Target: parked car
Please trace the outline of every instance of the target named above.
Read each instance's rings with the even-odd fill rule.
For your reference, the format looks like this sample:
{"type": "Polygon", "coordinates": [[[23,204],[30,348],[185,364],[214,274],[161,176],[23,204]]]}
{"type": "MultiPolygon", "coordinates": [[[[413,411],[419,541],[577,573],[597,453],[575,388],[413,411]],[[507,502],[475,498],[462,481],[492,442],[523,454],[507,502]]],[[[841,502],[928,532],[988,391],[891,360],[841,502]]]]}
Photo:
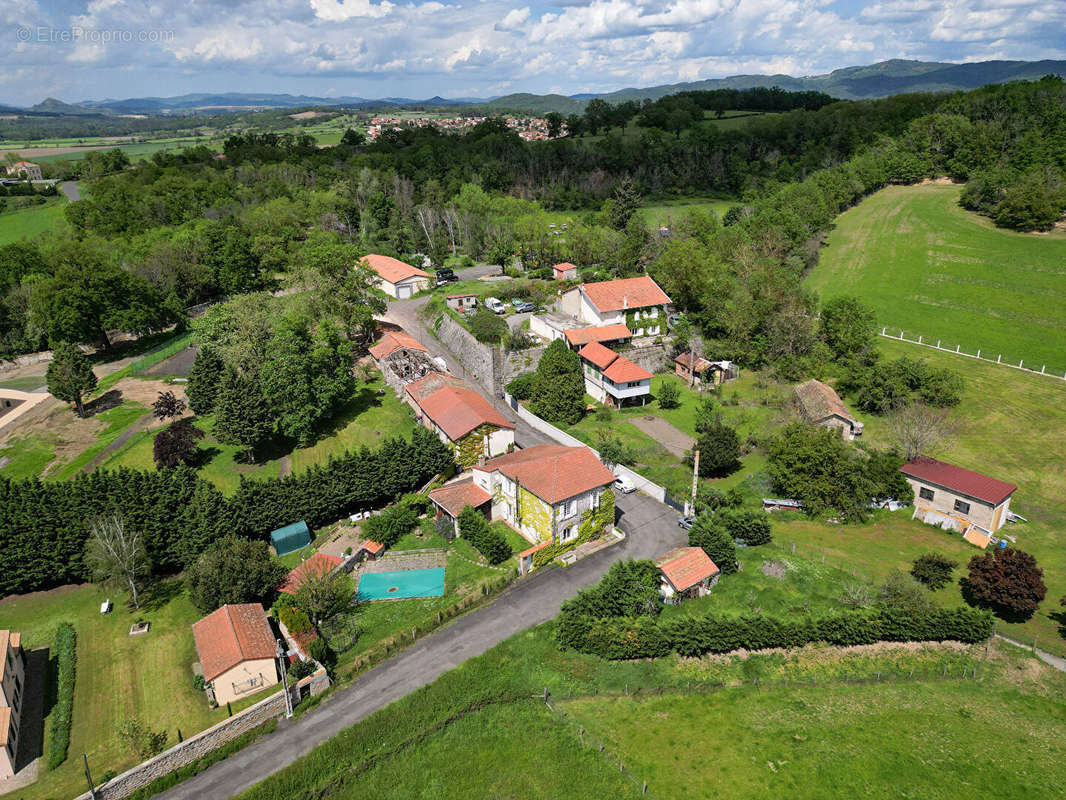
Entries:
{"type": "Polygon", "coordinates": [[[487,308],[494,313],[499,314],[504,314],[506,310],[505,304],[497,298],[493,297],[488,297],[484,303],[486,308],[487,308]]]}
{"type": "Polygon", "coordinates": [[[451,268],[441,268],[436,271],[436,286],[442,286],[451,282],[457,281],[458,279],[454,272],[451,268]]]}
{"type": "Polygon", "coordinates": [[[691,516],[681,516],[678,521],[679,527],[687,530],[691,528],[694,523],[696,518],[691,516]]]}
{"type": "Polygon", "coordinates": [[[614,483],[614,488],[624,494],[630,493],[636,490],[636,487],[632,479],[627,476],[622,476],[616,475],[616,479],[614,483]]]}
{"type": "Polygon", "coordinates": [[[515,313],[523,313],[535,311],[536,307],[534,303],[523,300],[516,300],[512,302],[512,308],[515,313]]]}
{"type": "Polygon", "coordinates": [[[670,314],[667,320],[669,328],[674,328],[681,320],[681,314],[670,314]]]}

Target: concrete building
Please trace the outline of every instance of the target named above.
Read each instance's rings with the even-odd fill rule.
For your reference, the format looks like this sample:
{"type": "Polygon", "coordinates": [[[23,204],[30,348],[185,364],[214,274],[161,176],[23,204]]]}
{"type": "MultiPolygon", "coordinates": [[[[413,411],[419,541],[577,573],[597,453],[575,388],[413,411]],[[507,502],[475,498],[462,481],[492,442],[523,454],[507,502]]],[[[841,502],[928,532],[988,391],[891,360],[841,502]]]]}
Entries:
{"type": "Polygon", "coordinates": [[[562,262],[553,266],[553,274],[555,280],[573,280],[577,278],[578,272],[577,266],[568,262],[562,262]]]}
{"type": "Polygon", "coordinates": [[[834,389],[819,381],[813,379],[794,387],[801,414],[810,424],[838,430],[845,439],[850,440],[862,434],[863,424],[854,418],[834,389]]]}
{"type": "Polygon", "coordinates": [[[600,402],[618,408],[630,405],[645,405],[650,395],[650,382],[652,374],[633,362],[596,342],[591,342],[583,347],[579,352],[582,364],[586,392],[600,402]]]}
{"type": "Polygon", "coordinates": [[[915,496],[915,510],[913,518],[967,535],[974,533],[983,534],[984,539],[977,543],[984,547],[991,541],[991,537],[1007,520],[1011,498],[1017,486],[948,463],[925,457],[920,457],[899,468],[913,488],[915,496]]]}
{"type": "Polygon", "coordinates": [[[477,295],[473,293],[464,293],[460,294],[454,294],[446,296],[446,302],[447,306],[462,313],[476,309],[477,305],[477,295]]]}
{"type": "Polygon", "coordinates": [[[692,599],[708,595],[711,589],[719,580],[720,570],[701,547],[682,547],[671,551],[654,561],[661,574],[660,597],[666,603],[676,604],[685,599],[692,599]]]}
{"type": "Polygon", "coordinates": [[[589,325],[601,326],[623,324],[630,330],[635,338],[666,334],[666,308],[672,301],[651,277],[645,276],[593,283],[582,284],[564,293],[558,302],[558,310],[589,325]]]}
{"type": "Polygon", "coordinates": [[[428,288],[432,277],[429,273],[394,258],[377,254],[370,254],[364,257],[361,261],[378,275],[380,279],[378,285],[386,294],[397,299],[408,299],[418,292],[428,288]]]}
{"type": "Polygon", "coordinates": [[[0,656],[3,660],[0,664],[0,780],[11,778],[15,773],[25,686],[25,660],[21,645],[21,633],[8,630],[0,630],[0,656]]]}
{"type": "Polygon", "coordinates": [[[8,177],[21,178],[33,181],[38,181],[43,180],[41,167],[37,164],[26,161],[18,161],[8,166],[6,171],[8,177]]]}
{"type": "MultiPolygon", "coordinates": [[[[615,481],[615,476],[588,447],[570,447],[559,445],[538,445],[490,460],[472,469],[474,484],[491,497],[491,515],[493,519],[502,519],[536,545],[543,543],[563,544],[577,540],[581,533],[583,518],[590,509],[600,509],[604,494],[615,481]]],[[[606,533],[613,528],[613,494],[611,494],[611,520],[601,532],[606,533]]]]}
{"type": "Polygon", "coordinates": [[[198,621],[192,626],[194,638],[205,682],[212,684],[216,702],[220,705],[238,700],[277,684],[279,680],[276,656],[276,642],[261,603],[225,605],[198,621]]]}

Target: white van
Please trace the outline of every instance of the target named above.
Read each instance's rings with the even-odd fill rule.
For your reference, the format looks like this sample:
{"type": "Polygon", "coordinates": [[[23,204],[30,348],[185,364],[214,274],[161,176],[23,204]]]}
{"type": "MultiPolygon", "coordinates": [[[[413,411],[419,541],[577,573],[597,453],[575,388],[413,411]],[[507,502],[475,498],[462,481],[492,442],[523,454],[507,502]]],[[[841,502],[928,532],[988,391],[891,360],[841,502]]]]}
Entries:
{"type": "Polygon", "coordinates": [[[504,303],[497,298],[493,297],[490,297],[485,300],[485,307],[497,314],[504,314],[506,310],[504,303]]]}

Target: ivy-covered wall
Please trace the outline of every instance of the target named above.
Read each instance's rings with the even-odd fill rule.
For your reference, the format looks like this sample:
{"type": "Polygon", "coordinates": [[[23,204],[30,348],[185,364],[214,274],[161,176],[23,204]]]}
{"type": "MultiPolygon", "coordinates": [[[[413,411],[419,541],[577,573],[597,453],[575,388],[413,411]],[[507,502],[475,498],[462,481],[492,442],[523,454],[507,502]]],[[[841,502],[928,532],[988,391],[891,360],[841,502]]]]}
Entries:
{"type": "Polygon", "coordinates": [[[553,508],[544,501],[523,487],[519,486],[518,493],[517,524],[533,529],[541,542],[552,540],[554,531],[553,508]]]}
{"type": "Polygon", "coordinates": [[[649,316],[653,308],[625,310],[625,325],[632,332],[634,336],[655,335],[662,333],[665,320],[665,309],[661,307],[654,307],[657,313],[654,317],[649,316]],[[650,333],[648,329],[657,329],[656,334],[650,333]]]}
{"type": "Polygon", "coordinates": [[[486,423],[472,431],[457,442],[456,447],[456,461],[464,469],[474,466],[486,451],[485,442],[491,434],[500,429],[496,426],[486,423]]]}
{"type": "Polygon", "coordinates": [[[565,543],[556,542],[549,546],[544,548],[533,555],[533,569],[538,568],[550,562],[581,544],[599,538],[604,535],[614,522],[615,514],[615,496],[612,490],[608,488],[603,491],[599,498],[599,506],[587,509],[582,515],[577,537],[565,543]]]}

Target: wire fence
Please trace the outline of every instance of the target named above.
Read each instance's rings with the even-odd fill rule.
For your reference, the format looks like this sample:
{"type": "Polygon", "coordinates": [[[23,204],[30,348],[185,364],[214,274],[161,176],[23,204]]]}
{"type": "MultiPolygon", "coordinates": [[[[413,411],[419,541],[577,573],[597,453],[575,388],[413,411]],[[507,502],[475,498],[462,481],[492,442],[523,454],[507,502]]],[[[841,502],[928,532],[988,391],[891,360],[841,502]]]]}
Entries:
{"type": "MultiPolygon", "coordinates": [[[[789,554],[814,562],[819,563],[851,575],[858,580],[872,584],[876,578],[857,568],[853,562],[843,555],[818,546],[786,541],[776,537],[775,542],[789,554]]],[[[743,561],[746,550],[738,550],[738,558],[743,561]]],[[[756,555],[762,555],[757,551],[752,551],[756,555]]]]}
{"type": "Polygon", "coordinates": [[[935,340],[919,335],[915,338],[906,337],[904,330],[893,328],[883,327],[879,335],[885,338],[909,343],[994,364],[1000,365],[1039,375],[1043,375],[1060,380],[1066,380],[1066,370],[1061,375],[1057,372],[1063,365],[1051,365],[1051,372],[1046,364],[1041,364],[1039,369],[1035,369],[1035,362],[1031,362],[1031,366],[1025,366],[1024,359],[1019,359],[1016,364],[1011,357],[1005,359],[1002,353],[997,353],[993,359],[990,351],[985,352],[978,348],[975,353],[964,351],[961,344],[953,343],[940,339],[935,340]]]}

